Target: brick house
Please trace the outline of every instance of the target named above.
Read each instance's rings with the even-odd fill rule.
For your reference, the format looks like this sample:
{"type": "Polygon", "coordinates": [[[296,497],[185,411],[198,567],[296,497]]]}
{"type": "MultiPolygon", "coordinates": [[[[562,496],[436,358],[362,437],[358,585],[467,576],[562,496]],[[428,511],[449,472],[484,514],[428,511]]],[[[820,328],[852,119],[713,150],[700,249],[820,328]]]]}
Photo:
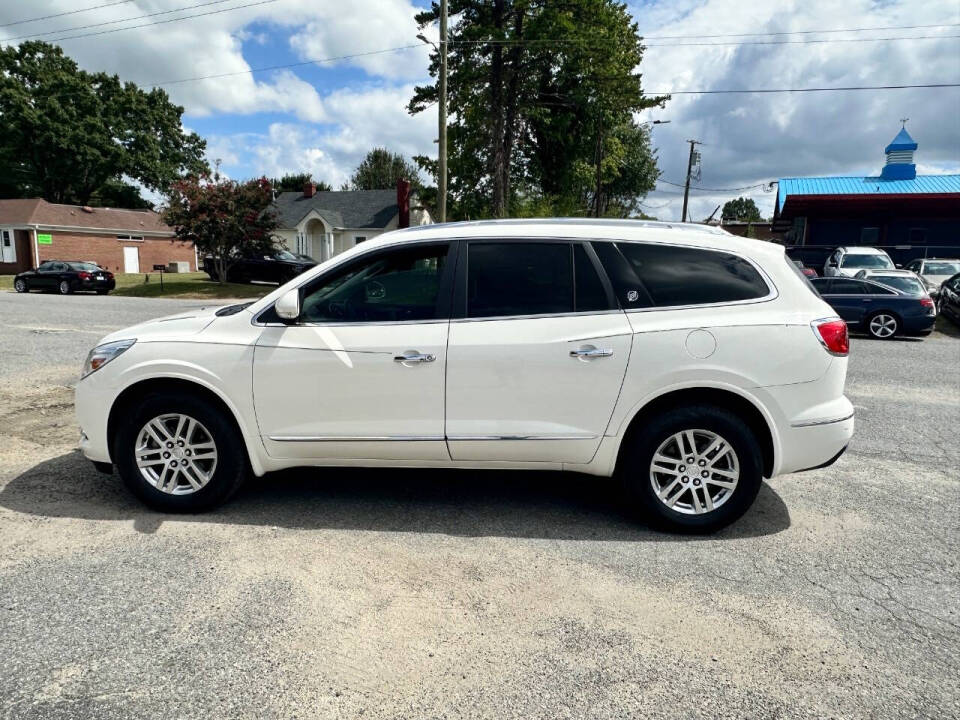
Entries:
{"type": "Polygon", "coordinates": [[[83,261],[92,261],[113,272],[148,272],[156,265],[174,262],[187,262],[191,271],[197,270],[197,255],[192,243],[178,241],[171,228],[163,223],[158,214],[152,211],[86,207],[48,203],[42,199],[2,199],[0,203],[0,274],[11,274],[35,267],[42,261],[52,259],[83,261]]]}

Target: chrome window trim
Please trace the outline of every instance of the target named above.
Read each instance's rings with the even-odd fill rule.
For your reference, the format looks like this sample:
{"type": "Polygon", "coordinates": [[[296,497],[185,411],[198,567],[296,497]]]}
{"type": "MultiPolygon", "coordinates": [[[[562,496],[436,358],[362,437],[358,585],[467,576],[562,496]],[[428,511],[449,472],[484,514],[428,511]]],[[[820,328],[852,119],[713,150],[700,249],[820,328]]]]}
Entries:
{"type": "MultiPolygon", "coordinates": [[[[671,306],[656,306],[628,309],[620,308],[597,311],[463,318],[446,318],[423,320],[345,323],[299,323],[295,324],[259,322],[258,318],[274,306],[270,304],[252,317],[251,324],[260,327],[338,327],[375,326],[448,322],[476,322],[594,315],[708,308],[757,304],[771,301],[779,298],[779,290],[767,272],[750,258],[729,249],[656,240],[640,240],[603,237],[584,237],[555,235],[530,237],[511,234],[502,236],[451,236],[447,238],[436,238],[399,242],[397,246],[414,247],[418,245],[460,242],[531,242],[538,243],[561,242],[580,242],[585,243],[602,242],[656,245],[723,253],[733,256],[750,264],[759,274],[769,289],[767,296],[743,300],[671,306]]],[[[351,261],[360,260],[365,255],[387,250],[391,246],[379,246],[346,259],[351,261]]],[[[295,285],[298,289],[317,278],[319,273],[295,285]]],[[[337,263],[323,273],[335,271],[342,263],[337,263]]],[[[605,271],[602,278],[609,279],[605,271]]]]}

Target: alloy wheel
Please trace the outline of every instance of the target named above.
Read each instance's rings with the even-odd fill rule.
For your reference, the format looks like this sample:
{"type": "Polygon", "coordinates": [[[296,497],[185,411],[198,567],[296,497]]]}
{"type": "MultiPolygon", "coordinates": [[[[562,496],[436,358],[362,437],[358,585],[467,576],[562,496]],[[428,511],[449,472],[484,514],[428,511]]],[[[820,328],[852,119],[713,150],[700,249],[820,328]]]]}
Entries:
{"type": "Polygon", "coordinates": [[[217,450],[215,441],[205,426],[193,418],[183,414],[171,413],[155,417],[144,425],[137,438],[135,450],[136,462],[142,476],[151,486],[164,493],[175,495],[186,495],[199,491],[211,481],[217,465],[217,450]]]}
{"type": "Polygon", "coordinates": [[[26,292],[27,289],[25,281],[21,279],[15,280],[14,287],[17,293],[21,293],[26,292]]]}
{"type": "Polygon", "coordinates": [[[869,332],[875,337],[882,339],[886,339],[892,337],[895,333],[897,329],[897,322],[896,318],[888,314],[880,313],[871,318],[869,325],[869,332]]]}
{"type": "Polygon", "coordinates": [[[737,455],[733,448],[723,437],[711,431],[700,429],[688,429],[673,434],[663,441],[654,454],[650,466],[650,481],[655,495],[667,507],[682,514],[699,515],[712,512],[727,502],[734,495],[740,476],[740,467],[737,455]]]}
{"type": "Polygon", "coordinates": [[[69,281],[64,280],[59,283],[59,292],[62,294],[70,294],[70,286],[69,281]]]}

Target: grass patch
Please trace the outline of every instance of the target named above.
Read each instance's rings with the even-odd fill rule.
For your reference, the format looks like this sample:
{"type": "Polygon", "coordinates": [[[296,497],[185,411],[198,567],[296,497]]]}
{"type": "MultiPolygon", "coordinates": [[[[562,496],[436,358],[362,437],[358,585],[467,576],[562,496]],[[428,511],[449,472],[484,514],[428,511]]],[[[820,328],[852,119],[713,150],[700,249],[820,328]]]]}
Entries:
{"type": "MultiPolygon", "coordinates": [[[[206,273],[164,274],[162,291],[159,273],[149,273],[149,282],[144,282],[145,273],[135,274],[115,274],[116,287],[110,294],[119,296],[165,298],[207,299],[259,298],[272,291],[277,286],[271,285],[227,283],[222,285],[209,279],[206,273]]],[[[13,290],[13,275],[0,276],[0,291],[13,290]]]]}

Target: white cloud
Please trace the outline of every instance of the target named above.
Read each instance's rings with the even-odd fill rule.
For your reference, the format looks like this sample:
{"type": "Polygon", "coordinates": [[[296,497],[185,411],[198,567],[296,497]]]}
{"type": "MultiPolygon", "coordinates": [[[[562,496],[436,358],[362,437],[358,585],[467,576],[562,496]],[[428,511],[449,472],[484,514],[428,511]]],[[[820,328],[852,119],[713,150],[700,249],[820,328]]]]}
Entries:
{"type": "MultiPolygon", "coordinates": [[[[703,187],[739,187],[790,176],[877,173],[883,164],[883,149],[899,129],[898,118],[909,117],[908,129],[919,144],[918,161],[931,172],[946,172],[960,164],[960,145],[955,120],[960,110],[960,90],[914,90],[820,93],[674,96],[664,109],[647,113],[648,118],[671,119],[671,124],[654,126],[653,139],[659,149],[660,165],[664,178],[682,183],[686,170],[688,138],[702,139],[703,187]]],[[[761,5],[733,0],[710,0],[682,5],[664,0],[633,10],[650,45],[641,68],[648,91],[703,89],[881,85],[960,81],[960,42],[954,39],[887,42],[836,42],[815,44],[661,47],[653,45],[692,41],[656,40],[655,36],[736,33],[763,33],[740,41],[766,41],[778,38],[797,40],[806,36],[773,36],[773,31],[950,23],[959,21],[956,3],[942,0],[920,4],[903,1],[878,5],[868,0],[819,0],[761,5]]],[[[703,218],[719,204],[740,194],[753,197],[764,214],[772,214],[775,195],[758,190],[726,193],[691,192],[692,217],[703,218]]],[[[651,213],[666,219],[679,219],[682,200],[679,187],[661,186],[666,190],[649,196],[648,205],[670,204],[651,213]]],[[[814,37],[881,37],[937,34],[934,30],[827,35],[814,37]]],[[[722,42],[723,37],[701,41],[722,42]]]]}
{"type": "Polygon", "coordinates": [[[336,188],[347,180],[366,153],[375,146],[384,146],[409,158],[414,155],[436,153],[431,139],[435,134],[435,116],[428,112],[412,117],[406,113],[405,106],[412,94],[412,85],[393,87],[374,87],[363,90],[339,90],[323,98],[327,124],[322,127],[300,123],[272,123],[265,133],[244,133],[208,137],[208,158],[223,158],[224,166],[240,165],[254,169],[253,173],[276,177],[286,173],[311,172],[316,180],[326,181],[336,188]]]}

